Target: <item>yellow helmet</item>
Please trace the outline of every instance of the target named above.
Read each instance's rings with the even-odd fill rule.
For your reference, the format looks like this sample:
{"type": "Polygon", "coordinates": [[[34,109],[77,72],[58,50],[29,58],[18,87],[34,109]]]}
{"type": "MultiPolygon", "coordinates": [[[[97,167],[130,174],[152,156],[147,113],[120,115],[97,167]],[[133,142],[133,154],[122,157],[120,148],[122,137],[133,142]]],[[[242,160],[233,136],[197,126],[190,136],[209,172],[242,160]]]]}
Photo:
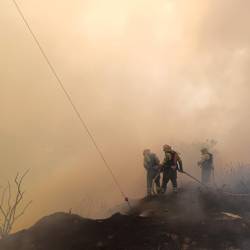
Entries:
{"type": "Polygon", "coordinates": [[[172,150],[171,146],[167,144],[166,143],[163,147],[163,151],[168,151],[172,150]]]}

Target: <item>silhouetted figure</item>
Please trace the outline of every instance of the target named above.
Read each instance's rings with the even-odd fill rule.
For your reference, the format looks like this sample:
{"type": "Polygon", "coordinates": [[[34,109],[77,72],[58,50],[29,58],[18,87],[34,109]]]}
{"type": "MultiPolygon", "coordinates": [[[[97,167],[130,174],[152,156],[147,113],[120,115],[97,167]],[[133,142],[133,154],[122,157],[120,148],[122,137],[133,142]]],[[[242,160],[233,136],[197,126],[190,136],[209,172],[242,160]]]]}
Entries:
{"type": "Polygon", "coordinates": [[[201,159],[198,163],[198,164],[201,168],[201,180],[203,184],[207,184],[211,182],[211,176],[214,169],[213,160],[213,154],[210,153],[207,148],[202,148],[201,151],[201,159]]]}
{"type": "Polygon", "coordinates": [[[152,195],[152,189],[154,178],[156,183],[157,191],[161,190],[160,189],[160,176],[159,174],[160,162],[156,154],[152,153],[151,153],[150,149],[146,149],[143,151],[144,161],[144,168],[146,169],[147,173],[147,193],[149,196],[152,195]]]}
{"type": "Polygon", "coordinates": [[[161,189],[162,193],[165,193],[167,189],[167,185],[170,179],[173,187],[173,191],[176,192],[178,191],[177,186],[178,188],[177,181],[177,170],[181,172],[183,172],[182,160],[181,159],[178,154],[178,153],[173,150],[172,150],[171,146],[167,145],[163,145],[163,150],[165,154],[165,158],[162,165],[163,171],[163,178],[162,187],[161,189]]]}

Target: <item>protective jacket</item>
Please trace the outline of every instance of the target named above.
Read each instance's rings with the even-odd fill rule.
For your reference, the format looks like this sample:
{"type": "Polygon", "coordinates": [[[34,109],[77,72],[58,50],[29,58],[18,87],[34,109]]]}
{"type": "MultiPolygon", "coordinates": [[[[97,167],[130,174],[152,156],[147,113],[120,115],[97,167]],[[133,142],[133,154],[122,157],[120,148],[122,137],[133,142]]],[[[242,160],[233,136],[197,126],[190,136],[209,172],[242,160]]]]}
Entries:
{"type": "Polygon", "coordinates": [[[209,153],[206,153],[202,155],[201,163],[201,167],[204,168],[213,168],[213,154],[209,153]]]}
{"type": "Polygon", "coordinates": [[[177,170],[182,171],[183,171],[182,161],[180,157],[177,152],[176,152],[172,150],[170,151],[165,152],[165,158],[163,164],[163,168],[172,168],[170,167],[175,166],[177,170]]]}
{"type": "Polygon", "coordinates": [[[147,170],[155,170],[156,167],[159,166],[160,162],[158,158],[154,153],[150,153],[150,154],[144,157],[144,168],[147,170]]]}

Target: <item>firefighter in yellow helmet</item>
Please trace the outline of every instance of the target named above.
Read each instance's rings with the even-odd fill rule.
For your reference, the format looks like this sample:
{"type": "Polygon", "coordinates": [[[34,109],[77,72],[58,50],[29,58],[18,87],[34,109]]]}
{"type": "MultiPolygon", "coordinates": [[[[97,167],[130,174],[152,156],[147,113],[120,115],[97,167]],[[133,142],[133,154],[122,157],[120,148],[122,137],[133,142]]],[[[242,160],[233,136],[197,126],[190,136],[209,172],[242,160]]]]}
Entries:
{"type": "Polygon", "coordinates": [[[166,145],[163,146],[163,150],[165,154],[165,158],[162,165],[163,173],[163,177],[162,186],[161,191],[162,189],[162,193],[165,193],[167,188],[167,183],[168,185],[169,179],[172,183],[174,193],[178,191],[177,186],[177,171],[182,172],[183,172],[182,160],[181,159],[177,152],[174,151],[170,146],[166,144],[166,145]]]}

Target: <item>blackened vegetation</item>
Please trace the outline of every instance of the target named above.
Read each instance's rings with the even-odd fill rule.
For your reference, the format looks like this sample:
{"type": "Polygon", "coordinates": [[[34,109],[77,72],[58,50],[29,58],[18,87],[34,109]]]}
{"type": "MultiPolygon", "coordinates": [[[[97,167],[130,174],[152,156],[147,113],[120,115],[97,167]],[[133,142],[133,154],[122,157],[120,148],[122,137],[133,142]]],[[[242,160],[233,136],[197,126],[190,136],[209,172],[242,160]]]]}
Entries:
{"type": "Polygon", "coordinates": [[[250,197],[246,196],[232,196],[225,194],[221,191],[209,189],[202,189],[192,184],[187,184],[184,189],[177,194],[170,193],[165,196],[144,199],[126,215],[116,214],[109,219],[99,220],[91,220],[82,218],[78,216],[64,213],[57,213],[44,218],[29,229],[19,232],[8,237],[0,242],[0,250],[82,250],[86,249],[127,250],[139,249],[144,250],[183,249],[209,249],[213,250],[220,249],[250,249],[250,197]]]}

